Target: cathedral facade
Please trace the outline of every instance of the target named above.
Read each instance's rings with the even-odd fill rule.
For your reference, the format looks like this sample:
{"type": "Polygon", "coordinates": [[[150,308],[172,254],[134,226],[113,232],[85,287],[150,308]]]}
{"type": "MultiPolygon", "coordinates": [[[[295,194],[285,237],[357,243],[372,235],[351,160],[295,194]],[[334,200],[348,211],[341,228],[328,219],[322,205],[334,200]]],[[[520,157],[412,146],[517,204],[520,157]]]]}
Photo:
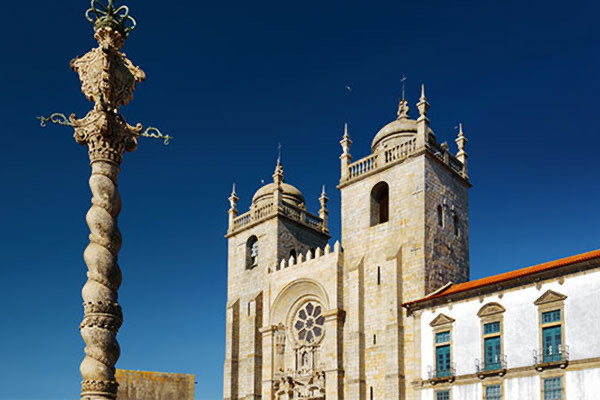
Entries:
{"type": "MultiPolygon", "coordinates": [[[[486,331],[481,340],[502,336],[489,342],[495,351],[489,360],[500,360],[507,351],[509,338],[504,338],[509,313],[503,314],[500,296],[539,285],[542,278],[554,280],[563,266],[527,275],[540,279],[529,282],[519,275],[512,284],[490,280],[473,289],[469,285],[469,236],[468,191],[471,186],[467,172],[466,140],[461,127],[456,142],[459,152],[452,154],[447,143],[439,143],[427,120],[428,103],[423,90],[417,106],[419,117],[411,120],[407,100],[400,100],[397,119],[382,127],[373,139],[370,155],[354,161],[350,153],[351,141],[346,127],[340,144],[342,148],[340,177],[342,237],[331,246],[328,225],[327,197],[323,189],[318,212],[308,212],[302,192],[284,181],[283,165],[278,161],[272,181],[255,192],[249,212],[238,214],[235,188],[230,198],[228,238],[228,285],[224,379],[224,399],[311,399],[373,400],[378,399],[485,399],[487,387],[484,380],[502,385],[512,374],[506,363],[493,370],[485,367],[487,346],[472,350],[473,333],[457,336],[461,331],[486,331]],[[497,300],[474,317],[463,318],[463,306],[491,296],[497,300]],[[496,329],[497,315],[507,315],[496,329]],[[474,359],[463,365],[471,356],[480,358],[475,369],[474,359]],[[476,353],[465,356],[461,347],[476,353]]],[[[562,359],[539,372],[532,363],[530,375],[567,368],[562,359]]],[[[558,290],[551,290],[544,304],[568,301],[558,290]]],[[[545,319],[552,307],[536,306],[545,319]]],[[[537,347],[543,360],[544,338],[537,347]]],[[[492,400],[518,397],[488,397],[492,400]]]]}

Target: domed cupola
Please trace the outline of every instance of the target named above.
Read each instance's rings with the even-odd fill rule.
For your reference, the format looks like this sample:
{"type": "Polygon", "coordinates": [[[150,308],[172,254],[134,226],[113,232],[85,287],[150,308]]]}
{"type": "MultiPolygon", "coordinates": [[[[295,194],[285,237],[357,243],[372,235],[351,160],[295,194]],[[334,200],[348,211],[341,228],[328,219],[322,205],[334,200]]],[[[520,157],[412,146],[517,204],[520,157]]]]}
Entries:
{"type": "Polygon", "coordinates": [[[300,190],[293,186],[284,182],[283,168],[280,162],[278,161],[273,178],[274,178],[274,182],[265,185],[257,190],[252,199],[252,204],[257,206],[267,201],[271,201],[279,184],[281,188],[281,197],[283,201],[299,207],[303,207],[305,203],[304,197],[300,190]]]}
{"type": "MultiPolygon", "coordinates": [[[[417,135],[417,121],[410,118],[408,114],[409,110],[408,102],[403,98],[399,103],[398,111],[397,113],[398,117],[396,120],[389,123],[379,130],[372,143],[372,152],[375,153],[383,148],[392,147],[405,141],[417,135]]],[[[428,126],[427,129],[428,134],[433,134],[433,132],[428,126]]]]}

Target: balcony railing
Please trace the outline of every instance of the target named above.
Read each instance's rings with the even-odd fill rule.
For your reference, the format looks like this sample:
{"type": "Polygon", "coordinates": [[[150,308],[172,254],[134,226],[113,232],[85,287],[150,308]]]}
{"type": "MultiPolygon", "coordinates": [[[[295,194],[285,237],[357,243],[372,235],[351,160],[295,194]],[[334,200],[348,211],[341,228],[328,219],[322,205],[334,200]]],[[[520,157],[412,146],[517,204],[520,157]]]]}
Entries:
{"type": "Polygon", "coordinates": [[[501,376],[505,374],[507,369],[507,355],[499,355],[490,360],[484,360],[476,359],[475,362],[476,371],[479,378],[483,378],[487,376],[494,375],[499,375],[501,376]]]}
{"type": "Polygon", "coordinates": [[[565,345],[560,345],[553,348],[551,345],[543,349],[537,349],[533,350],[533,357],[535,368],[539,370],[560,366],[561,368],[565,368],[569,361],[570,354],[569,350],[569,346],[565,345]]]}
{"type": "Polygon", "coordinates": [[[430,383],[434,384],[440,382],[444,382],[448,381],[450,382],[454,380],[456,375],[456,366],[453,362],[448,368],[437,368],[433,366],[428,366],[428,378],[430,383]]]}

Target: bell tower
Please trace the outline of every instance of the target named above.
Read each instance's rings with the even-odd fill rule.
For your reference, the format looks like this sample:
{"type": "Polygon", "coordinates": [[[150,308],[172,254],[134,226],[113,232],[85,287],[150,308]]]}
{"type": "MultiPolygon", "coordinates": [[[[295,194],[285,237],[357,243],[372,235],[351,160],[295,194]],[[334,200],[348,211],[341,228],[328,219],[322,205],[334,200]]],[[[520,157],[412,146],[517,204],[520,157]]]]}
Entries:
{"type": "Polygon", "coordinates": [[[411,334],[406,332],[401,304],[424,296],[451,281],[455,283],[467,281],[469,274],[468,190],[471,186],[467,175],[465,138],[461,127],[457,143],[460,148],[456,157],[450,153],[447,143],[439,144],[427,118],[428,104],[423,86],[417,107],[420,113],[417,120],[410,119],[408,102],[403,98],[399,103],[397,119],[384,126],[373,139],[370,155],[353,162],[350,152],[351,141],[346,125],[342,141],[340,192],[341,198],[342,242],[344,246],[344,299],[347,315],[344,331],[345,343],[346,399],[393,399],[405,392],[412,363],[417,363],[418,355],[409,351],[411,334]]]}
{"type": "MultiPolygon", "coordinates": [[[[286,342],[284,327],[271,323],[270,318],[275,289],[281,279],[290,279],[286,274],[275,274],[283,267],[291,266],[322,253],[329,239],[326,204],[327,200],[324,190],[319,200],[321,207],[317,215],[307,212],[304,196],[297,188],[284,182],[283,167],[278,159],[273,178],[273,182],[263,186],[254,194],[249,212],[238,216],[237,203],[239,199],[234,187],[230,197],[229,224],[226,236],[228,240],[228,289],[226,320],[226,352],[224,370],[224,400],[271,398],[275,382],[273,368],[284,362],[279,359],[292,350],[289,345],[285,354],[286,342]]],[[[304,304],[304,313],[310,312],[310,338],[306,332],[302,338],[312,343],[324,323],[317,313],[318,299],[315,295],[314,301],[304,304]]],[[[301,353],[306,365],[313,364],[312,353],[301,353]]]]}

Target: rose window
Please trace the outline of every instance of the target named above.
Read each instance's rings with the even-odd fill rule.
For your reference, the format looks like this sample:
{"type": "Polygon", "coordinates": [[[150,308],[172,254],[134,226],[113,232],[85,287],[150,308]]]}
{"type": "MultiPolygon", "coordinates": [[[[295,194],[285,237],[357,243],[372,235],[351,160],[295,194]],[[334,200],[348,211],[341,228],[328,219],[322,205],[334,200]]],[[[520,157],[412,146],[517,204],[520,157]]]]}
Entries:
{"type": "Polygon", "coordinates": [[[320,340],[323,334],[324,317],[322,314],[322,309],[320,305],[316,305],[311,302],[308,302],[298,310],[293,325],[296,339],[301,343],[312,344],[320,340]]]}

